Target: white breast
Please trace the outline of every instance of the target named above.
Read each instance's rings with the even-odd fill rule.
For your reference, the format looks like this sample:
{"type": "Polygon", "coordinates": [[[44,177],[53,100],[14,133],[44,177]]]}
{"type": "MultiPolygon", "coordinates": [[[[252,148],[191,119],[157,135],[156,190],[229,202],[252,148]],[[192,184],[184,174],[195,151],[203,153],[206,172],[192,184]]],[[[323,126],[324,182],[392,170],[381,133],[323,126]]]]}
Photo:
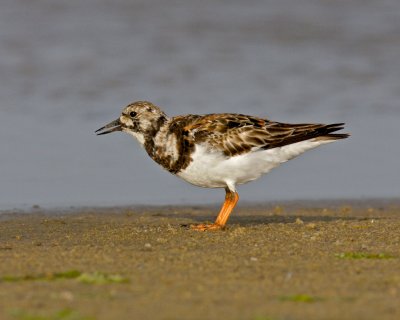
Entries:
{"type": "Polygon", "coordinates": [[[225,156],[222,152],[216,151],[212,151],[204,145],[197,145],[195,151],[192,155],[193,160],[187,168],[177,174],[181,178],[190,183],[198,186],[212,188],[224,187],[228,186],[233,191],[236,184],[243,184],[258,178],[272,169],[310,149],[314,148],[322,144],[332,142],[332,140],[319,140],[312,139],[281,147],[265,150],[260,149],[232,157],[225,156]]]}

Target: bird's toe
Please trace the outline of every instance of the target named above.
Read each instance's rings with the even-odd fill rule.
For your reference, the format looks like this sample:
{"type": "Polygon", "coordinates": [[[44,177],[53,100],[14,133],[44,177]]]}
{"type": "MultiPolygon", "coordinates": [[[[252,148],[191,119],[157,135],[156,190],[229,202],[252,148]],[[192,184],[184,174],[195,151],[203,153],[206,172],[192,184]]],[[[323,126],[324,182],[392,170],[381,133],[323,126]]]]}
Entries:
{"type": "Polygon", "coordinates": [[[190,225],[190,227],[192,230],[199,231],[210,231],[223,230],[224,228],[224,226],[214,223],[210,224],[200,224],[190,225]]]}

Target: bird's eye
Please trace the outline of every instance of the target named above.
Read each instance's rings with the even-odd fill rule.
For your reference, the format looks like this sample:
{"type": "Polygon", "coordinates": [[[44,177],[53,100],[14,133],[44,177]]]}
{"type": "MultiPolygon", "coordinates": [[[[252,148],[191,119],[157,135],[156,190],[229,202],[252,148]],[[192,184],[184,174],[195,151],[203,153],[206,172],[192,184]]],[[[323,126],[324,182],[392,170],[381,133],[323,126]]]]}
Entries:
{"type": "Polygon", "coordinates": [[[133,111],[129,113],[131,114],[130,115],[131,117],[135,117],[137,114],[138,113],[133,111]]]}

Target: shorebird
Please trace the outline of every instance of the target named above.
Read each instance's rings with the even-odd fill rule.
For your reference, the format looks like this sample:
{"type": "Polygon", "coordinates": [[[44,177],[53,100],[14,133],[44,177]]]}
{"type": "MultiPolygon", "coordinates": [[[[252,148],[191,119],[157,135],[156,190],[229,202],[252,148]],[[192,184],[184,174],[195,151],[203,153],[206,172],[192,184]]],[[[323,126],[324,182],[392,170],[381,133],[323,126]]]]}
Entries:
{"type": "Polygon", "coordinates": [[[102,135],[118,131],[123,131],[133,136],[146,151],[151,158],[169,172],[194,185],[209,188],[224,188],[226,192],[225,201],[214,223],[191,225],[192,229],[203,231],[223,229],[239,198],[236,186],[256,179],[283,163],[313,148],[342,139],[347,138],[350,134],[342,133],[333,133],[343,128],[344,123],[324,124],[288,124],[248,115],[229,113],[198,115],[183,115],[170,118],[157,106],[147,101],[136,101],[125,107],[118,119],[111,122],[96,131],[98,135],[102,135]]]}

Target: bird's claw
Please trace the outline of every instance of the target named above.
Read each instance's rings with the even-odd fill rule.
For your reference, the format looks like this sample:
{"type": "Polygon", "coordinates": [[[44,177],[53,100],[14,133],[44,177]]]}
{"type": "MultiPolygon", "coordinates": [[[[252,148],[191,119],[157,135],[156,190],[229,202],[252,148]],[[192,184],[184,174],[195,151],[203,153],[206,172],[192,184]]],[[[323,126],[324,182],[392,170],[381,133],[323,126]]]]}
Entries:
{"type": "Polygon", "coordinates": [[[197,231],[210,231],[223,230],[225,227],[221,225],[214,223],[210,224],[200,224],[190,225],[190,229],[197,231]]]}

